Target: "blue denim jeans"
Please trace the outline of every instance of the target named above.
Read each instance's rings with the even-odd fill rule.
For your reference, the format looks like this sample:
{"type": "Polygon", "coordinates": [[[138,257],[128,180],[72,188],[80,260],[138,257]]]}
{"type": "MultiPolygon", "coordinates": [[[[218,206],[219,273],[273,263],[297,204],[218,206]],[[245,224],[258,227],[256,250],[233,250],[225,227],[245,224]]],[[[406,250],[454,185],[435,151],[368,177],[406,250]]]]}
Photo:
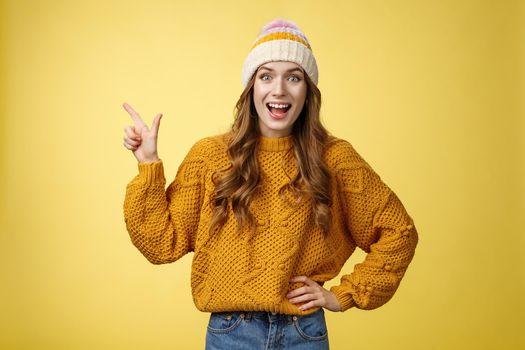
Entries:
{"type": "Polygon", "coordinates": [[[296,315],[276,314],[269,312],[239,311],[231,312],[212,312],[209,319],[206,336],[206,350],[234,350],[238,349],[263,350],[277,349],[281,350],[324,350],[329,349],[328,334],[323,307],[308,315],[296,315]]]}

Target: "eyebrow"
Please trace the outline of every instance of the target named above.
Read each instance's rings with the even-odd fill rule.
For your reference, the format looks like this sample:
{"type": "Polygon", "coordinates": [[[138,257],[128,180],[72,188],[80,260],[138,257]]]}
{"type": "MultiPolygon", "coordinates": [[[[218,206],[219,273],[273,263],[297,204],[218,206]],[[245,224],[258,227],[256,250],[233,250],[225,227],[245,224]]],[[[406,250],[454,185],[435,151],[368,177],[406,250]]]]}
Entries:
{"type": "MultiPolygon", "coordinates": [[[[293,68],[286,71],[287,72],[299,71],[299,72],[303,73],[303,72],[300,68],[296,67],[297,68],[293,68]]],[[[273,72],[274,70],[270,68],[266,67],[261,67],[260,70],[266,69],[265,70],[271,71],[273,72]]]]}

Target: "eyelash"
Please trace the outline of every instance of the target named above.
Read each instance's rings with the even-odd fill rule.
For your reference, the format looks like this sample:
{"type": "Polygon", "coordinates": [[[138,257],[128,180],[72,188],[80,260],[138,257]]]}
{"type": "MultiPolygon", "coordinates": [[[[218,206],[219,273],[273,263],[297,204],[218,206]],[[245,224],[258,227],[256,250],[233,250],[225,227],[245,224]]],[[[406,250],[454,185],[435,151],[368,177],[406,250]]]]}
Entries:
{"type": "MultiPolygon", "coordinates": [[[[269,77],[270,75],[266,73],[265,73],[261,75],[260,74],[260,79],[264,81],[266,80],[264,79],[263,78],[267,76],[269,77]]],[[[301,81],[301,78],[295,75],[290,76],[293,77],[297,79],[298,80],[294,82],[297,82],[301,81]]]]}

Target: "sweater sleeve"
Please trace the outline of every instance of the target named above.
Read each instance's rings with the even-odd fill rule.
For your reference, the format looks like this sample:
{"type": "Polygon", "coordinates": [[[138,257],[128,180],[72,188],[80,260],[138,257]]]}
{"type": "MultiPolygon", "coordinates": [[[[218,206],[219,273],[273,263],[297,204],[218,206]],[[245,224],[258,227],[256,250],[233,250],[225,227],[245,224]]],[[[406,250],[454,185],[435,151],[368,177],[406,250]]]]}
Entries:
{"type": "Polygon", "coordinates": [[[418,241],[418,233],[412,219],[407,212],[397,195],[382,181],[380,177],[360,156],[348,143],[346,149],[350,154],[337,168],[337,184],[344,213],[344,220],[352,240],[367,254],[363,262],[356,264],[352,273],[342,276],[340,285],[329,288],[336,296],[344,312],[354,306],[361,309],[374,309],[384,304],[391,299],[397,289],[414,254],[418,241]]]}
{"type": "Polygon", "coordinates": [[[151,163],[138,163],[138,173],[127,186],[123,207],[126,227],[133,245],[153,264],[162,264],[174,262],[189,252],[194,250],[194,244],[203,200],[204,188],[203,183],[206,169],[205,160],[200,154],[198,142],[191,149],[179,167],[175,178],[166,190],[163,164],[162,160],[151,163]]]}

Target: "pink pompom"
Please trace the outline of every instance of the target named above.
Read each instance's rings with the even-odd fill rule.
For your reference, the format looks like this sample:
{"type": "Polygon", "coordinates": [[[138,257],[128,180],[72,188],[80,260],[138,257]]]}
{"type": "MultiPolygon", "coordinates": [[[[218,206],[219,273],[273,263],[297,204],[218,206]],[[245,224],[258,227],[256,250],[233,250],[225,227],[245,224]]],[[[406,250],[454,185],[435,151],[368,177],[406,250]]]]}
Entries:
{"type": "Polygon", "coordinates": [[[262,32],[264,32],[273,28],[278,28],[287,27],[299,30],[298,26],[293,22],[283,19],[277,18],[268,23],[262,28],[262,32]]]}

